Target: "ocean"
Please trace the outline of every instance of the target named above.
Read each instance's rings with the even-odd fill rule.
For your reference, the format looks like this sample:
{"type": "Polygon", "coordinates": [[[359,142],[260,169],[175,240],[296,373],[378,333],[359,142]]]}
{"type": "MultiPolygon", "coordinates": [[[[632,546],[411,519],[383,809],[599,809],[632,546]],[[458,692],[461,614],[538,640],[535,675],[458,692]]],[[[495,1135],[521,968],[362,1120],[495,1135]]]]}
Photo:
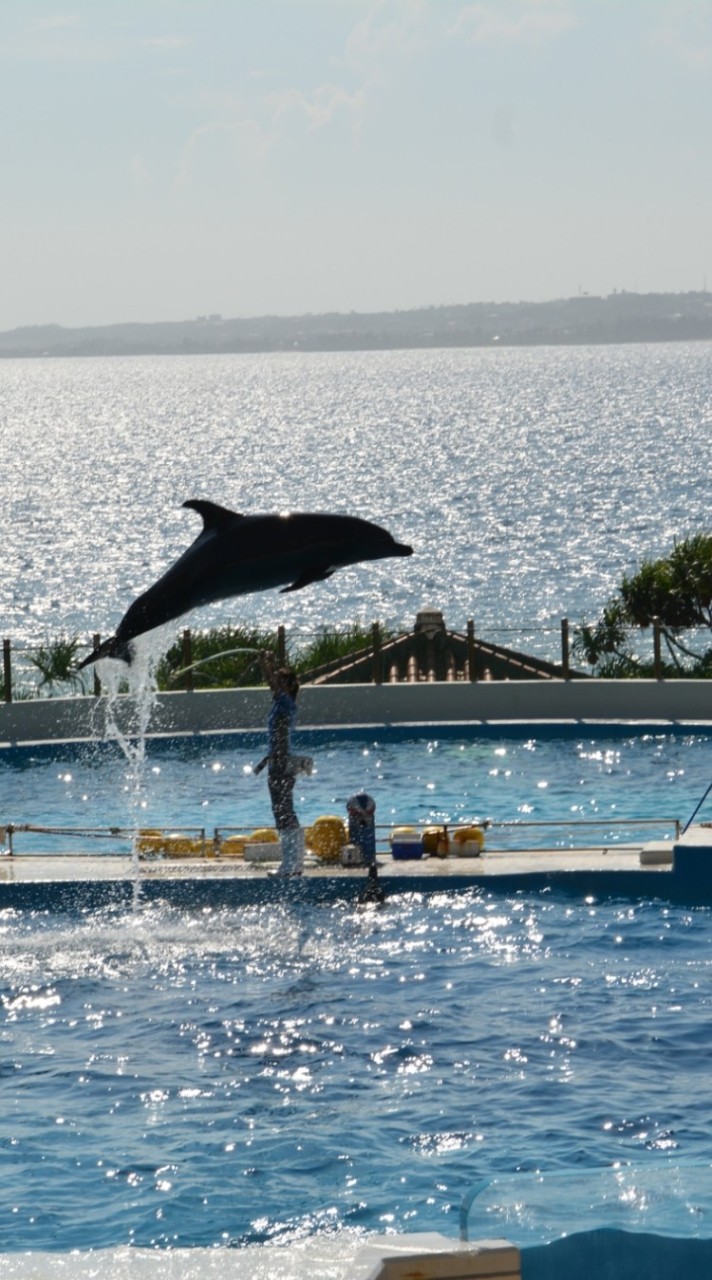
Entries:
{"type": "Polygon", "coordinates": [[[711,343],[561,348],[0,361],[0,487],[3,539],[0,615],[3,635],[30,646],[61,635],[109,634],[129,605],[199,533],[199,518],[180,506],[189,497],[204,497],[243,512],[313,510],[352,513],[381,523],[416,550],[411,559],[356,566],[290,596],[270,592],[214,605],[189,619],[197,627],[226,622],[288,627],[303,634],[358,622],[411,625],[419,608],[441,609],[453,628],[473,617],[479,634],[556,656],[560,618],[594,619],[625,571],[670,549],[675,539],[708,527],[708,476],[712,467],[711,343]]]}

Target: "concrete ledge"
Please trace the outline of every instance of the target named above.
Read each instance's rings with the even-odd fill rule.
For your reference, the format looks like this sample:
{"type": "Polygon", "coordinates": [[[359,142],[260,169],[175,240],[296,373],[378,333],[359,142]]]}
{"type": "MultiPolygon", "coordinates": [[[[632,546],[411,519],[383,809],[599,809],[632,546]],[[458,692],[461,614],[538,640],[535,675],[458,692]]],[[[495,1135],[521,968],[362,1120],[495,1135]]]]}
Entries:
{"type": "MultiPolygon", "coordinates": [[[[581,681],[533,681],[373,685],[305,686],[299,698],[299,727],[383,726],[417,724],[486,724],[527,723],[632,722],[654,726],[684,723],[691,726],[712,722],[712,681],[587,680],[581,681]]],[[[271,699],[266,688],[158,694],[149,729],[152,734],[175,734],[264,729],[271,699]]],[[[15,743],[104,737],[106,701],[103,697],[45,698],[0,705],[0,742],[15,743]]],[[[116,701],[116,718],[123,731],[131,732],[135,706],[133,698],[125,694],[116,701]]]]}
{"type": "Polygon", "coordinates": [[[650,841],[640,850],[639,860],[641,866],[666,866],[672,864],[673,860],[673,843],[670,841],[650,841]]]}

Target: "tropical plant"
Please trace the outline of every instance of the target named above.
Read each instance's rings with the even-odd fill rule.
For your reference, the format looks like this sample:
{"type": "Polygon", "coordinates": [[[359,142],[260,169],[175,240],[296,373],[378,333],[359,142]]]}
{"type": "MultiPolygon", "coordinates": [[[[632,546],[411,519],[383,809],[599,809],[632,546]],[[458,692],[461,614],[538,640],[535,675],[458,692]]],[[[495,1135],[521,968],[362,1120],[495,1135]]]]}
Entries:
{"type": "Polygon", "coordinates": [[[274,632],[251,628],[228,625],[200,632],[192,631],[190,635],[190,659],[187,664],[182,639],[178,639],[157,664],[156,677],[159,690],[185,688],[189,675],[194,688],[227,688],[258,684],[263,681],[259,665],[259,651],[264,650],[277,651],[277,638],[274,632]]]}
{"type": "Polygon", "coordinates": [[[692,650],[682,637],[682,631],[703,632],[712,628],[712,534],[697,534],[676,543],[669,556],[644,561],[635,574],[624,575],[615,595],[607,603],[599,620],[593,626],[581,625],[573,643],[573,651],[576,656],[591,665],[598,676],[648,676],[653,674],[653,662],[636,654],[630,645],[635,628],[647,628],[657,622],[665,651],[661,673],[667,676],[706,676],[712,672],[712,647],[700,652],[692,650]]]}
{"type": "MultiPolygon", "coordinates": [[[[190,633],[190,660],[186,662],[183,638],[177,639],[158,664],[156,674],[159,689],[167,690],[185,688],[189,678],[194,688],[224,688],[259,685],[264,682],[259,662],[259,652],[266,650],[276,653],[278,649],[277,632],[252,628],[225,626],[204,631],[190,633]]],[[[372,646],[372,629],[356,624],[341,631],[324,628],[308,637],[296,638],[290,646],[286,659],[300,675],[329,663],[347,658],[372,646]]],[[[381,631],[382,638],[387,639],[391,632],[381,631]]]]}
{"type": "MultiPolygon", "coordinates": [[[[307,644],[300,648],[293,658],[293,664],[298,673],[301,674],[330,663],[349,658],[360,651],[371,648],[373,640],[371,627],[363,627],[357,623],[340,631],[323,628],[312,636],[307,644]]],[[[381,640],[388,639],[391,633],[381,629],[381,640]]]]}
{"type": "Polygon", "coordinates": [[[30,653],[27,659],[28,663],[39,673],[38,688],[55,692],[59,686],[68,685],[75,690],[83,688],[82,674],[77,670],[77,656],[80,644],[78,636],[61,637],[53,641],[48,640],[30,653]]]}

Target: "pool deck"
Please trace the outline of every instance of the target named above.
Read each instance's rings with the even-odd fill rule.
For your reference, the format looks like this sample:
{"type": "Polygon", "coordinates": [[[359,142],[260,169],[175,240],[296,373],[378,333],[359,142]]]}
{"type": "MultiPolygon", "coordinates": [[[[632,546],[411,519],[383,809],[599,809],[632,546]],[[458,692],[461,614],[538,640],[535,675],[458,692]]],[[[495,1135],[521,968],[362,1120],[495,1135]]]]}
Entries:
{"type": "MultiPolygon", "coordinates": [[[[66,908],[120,904],[138,897],[146,901],[164,901],[185,907],[236,905],[282,900],[361,902],[367,900],[368,874],[364,868],[321,862],[309,855],[301,878],[281,878],[274,875],[276,864],[256,863],[239,858],[162,858],[133,860],[129,855],[51,854],[35,853],[0,857],[0,908],[66,908]]],[[[410,860],[378,857],[378,884],[386,899],[401,894],[480,892],[484,894],[562,892],[580,899],[657,899],[712,904],[712,829],[694,826],[676,842],[650,842],[614,846],[592,845],[575,849],[522,849],[512,852],[486,850],[480,857],[426,857],[410,860]]]]}
{"type": "MultiPolygon", "coordinates": [[[[387,856],[378,857],[379,878],[384,884],[448,878],[453,884],[494,879],[504,876],[581,871],[637,871],[643,844],[612,847],[595,846],[573,850],[519,850],[515,852],[489,851],[478,857],[426,857],[410,860],[395,860],[387,856]]],[[[136,866],[131,856],[78,854],[31,854],[7,856],[0,860],[0,882],[103,881],[133,880],[136,866]]],[[[139,874],[142,881],[230,879],[246,882],[273,880],[276,864],[250,862],[240,858],[191,858],[139,859],[139,874]]],[[[303,874],[305,881],[363,882],[366,873],[364,867],[345,867],[333,862],[322,862],[308,855],[303,874]]],[[[656,868],[657,875],[670,871],[670,864],[656,868]]]]}

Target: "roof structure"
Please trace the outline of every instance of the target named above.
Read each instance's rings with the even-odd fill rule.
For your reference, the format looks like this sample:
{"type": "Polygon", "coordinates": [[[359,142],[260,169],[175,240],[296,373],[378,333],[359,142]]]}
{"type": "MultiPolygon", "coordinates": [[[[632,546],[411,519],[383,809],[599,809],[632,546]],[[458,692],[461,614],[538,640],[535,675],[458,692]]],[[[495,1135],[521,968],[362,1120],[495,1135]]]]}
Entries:
{"type": "Polygon", "coordinates": [[[382,639],[378,626],[374,626],[372,644],[301,674],[302,684],[369,683],[443,681],[587,679],[587,674],[506,647],[481,640],[475,636],[473,624],[468,622],[466,632],[448,630],[442,612],[432,610],[418,612],[413,630],[382,639]]]}

